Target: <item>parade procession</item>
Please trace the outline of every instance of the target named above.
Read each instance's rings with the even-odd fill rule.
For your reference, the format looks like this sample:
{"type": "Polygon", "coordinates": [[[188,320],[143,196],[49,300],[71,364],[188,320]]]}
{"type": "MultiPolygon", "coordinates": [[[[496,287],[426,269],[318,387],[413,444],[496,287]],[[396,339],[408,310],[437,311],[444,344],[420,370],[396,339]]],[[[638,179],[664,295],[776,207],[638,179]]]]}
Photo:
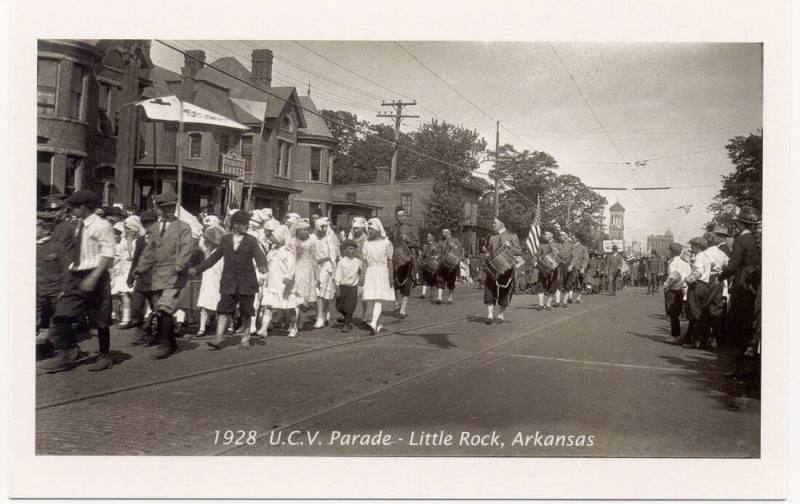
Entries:
{"type": "Polygon", "coordinates": [[[521,44],[118,40],[39,40],[35,312],[36,420],[36,454],[431,455],[437,453],[407,441],[426,431],[505,438],[503,452],[486,445],[448,448],[447,455],[654,457],[759,457],[761,388],[762,142],[758,43],[722,48],[697,43],[690,51],[558,43],[521,44]],[[327,436],[388,434],[401,441],[369,451],[350,445],[269,443],[286,429],[313,430],[327,436]],[[592,436],[593,448],[559,445],[537,452],[511,439],[549,429],[556,436],[592,436]],[[547,75],[530,90],[504,84],[479,65],[512,75],[521,60],[547,75]],[[647,64],[692,85],[665,99],[659,84],[641,85],[647,64]],[[398,58],[415,70],[408,81],[379,77],[398,58]],[[626,105],[624,90],[660,110],[639,112],[626,105]],[[727,78],[740,95],[718,97],[714,83],[727,78]],[[379,54],[375,71],[357,56],[363,50],[379,54]],[[739,111],[727,124],[716,108],[739,111]],[[510,96],[511,106],[487,99],[492,96],[510,96]],[[601,107],[612,126],[598,125],[601,107]],[[629,71],[642,80],[618,77],[629,71]]]}

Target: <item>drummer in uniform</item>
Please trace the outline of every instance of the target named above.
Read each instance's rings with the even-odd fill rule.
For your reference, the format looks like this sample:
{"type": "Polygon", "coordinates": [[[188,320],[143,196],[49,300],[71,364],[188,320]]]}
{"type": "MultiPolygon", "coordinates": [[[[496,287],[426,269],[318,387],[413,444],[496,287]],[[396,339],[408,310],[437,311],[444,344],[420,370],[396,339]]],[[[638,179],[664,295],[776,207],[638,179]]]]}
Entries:
{"type": "Polygon", "coordinates": [[[421,264],[423,265],[422,272],[422,290],[421,299],[426,299],[428,286],[432,289],[436,286],[436,271],[439,268],[433,268],[434,264],[438,265],[438,245],[432,233],[428,233],[426,239],[426,243],[423,244],[420,252],[421,264]]]}
{"type": "Polygon", "coordinates": [[[495,278],[491,272],[487,271],[484,287],[484,302],[487,306],[487,324],[505,322],[504,313],[506,308],[510,303],[514,289],[514,265],[516,256],[522,256],[522,249],[517,235],[507,230],[503,222],[498,219],[494,219],[493,228],[494,233],[489,239],[487,250],[489,260],[493,259],[505,247],[512,257],[509,270],[495,278]],[[499,305],[497,317],[494,317],[494,305],[499,305]]]}
{"type": "Polygon", "coordinates": [[[437,245],[440,261],[440,265],[436,273],[437,295],[436,304],[441,304],[442,300],[444,287],[446,286],[448,290],[447,304],[452,304],[456,282],[459,273],[460,261],[463,257],[464,253],[462,244],[457,238],[453,237],[450,230],[446,228],[442,230],[442,239],[437,245]],[[458,260],[452,268],[445,264],[445,260],[451,252],[458,257],[458,260]]]}
{"type": "Polygon", "coordinates": [[[559,246],[554,242],[552,231],[546,230],[543,234],[543,239],[537,251],[537,264],[538,276],[536,288],[539,300],[539,309],[543,309],[549,311],[552,309],[552,299],[558,288],[558,268],[559,246]],[[545,305],[545,295],[548,297],[545,305]]]}
{"type": "Polygon", "coordinates": [[[395,208],[396,224],[390,229],[390,239],[394,249],[393,263],[394,267],[394,287],[401,300],[395,302],[399,318],[403,319],[407,317],[408,300],[413,286],[413,274],[416,268],[415,252],[420,246],[419,234],[416,226],[408,221],[404,208],[401,204],[395,208]],[[408,256],[404,257],[404,249],[408,256]]]}

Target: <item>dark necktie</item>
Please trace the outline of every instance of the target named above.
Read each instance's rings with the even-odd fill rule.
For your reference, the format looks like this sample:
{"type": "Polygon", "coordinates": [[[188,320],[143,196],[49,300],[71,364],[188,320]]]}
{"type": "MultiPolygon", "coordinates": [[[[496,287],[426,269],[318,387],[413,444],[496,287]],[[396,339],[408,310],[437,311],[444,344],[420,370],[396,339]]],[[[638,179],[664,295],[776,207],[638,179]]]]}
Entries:
{"type": "Polygon", "coordinates": [[[161,225],[160,237],[163,237],[165,233],[167,225],[166,221],[163,221],[161,225]]]}

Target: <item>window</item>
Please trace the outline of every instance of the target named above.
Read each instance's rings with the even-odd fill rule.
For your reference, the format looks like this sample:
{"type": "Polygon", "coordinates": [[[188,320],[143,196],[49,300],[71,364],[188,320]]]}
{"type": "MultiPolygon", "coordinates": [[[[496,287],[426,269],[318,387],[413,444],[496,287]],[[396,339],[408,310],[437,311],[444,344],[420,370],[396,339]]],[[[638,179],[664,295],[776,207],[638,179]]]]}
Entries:
{"type": "Polygon", "coordinates": [[[81,169],[83,164],[83,158],[75,156],[66,156],[64,187],[64,194],[68,195],[71,194],[80,188],[79,180],[80,180],[81,169]]]}
{"type": "Polygon", "coordinates": [[[73,65],[71,77],[70,90],[70,98],[69,117],[78,120],[83,120],[83,101],[85,78],[85,71],[83,67],[77,65],[73,65]]]}
{"type": "Polygon", "coordinates": [[[291,172],[292,147],[288,142],[278,141],[278,155],[276,169],[277,176],[282,177],[289,177],[291,172]]]}
{"type": "Polygon", "coordinates": [[[98,84],[98,117],[97,128],[99,132],[107,134],[113,134],[113,126],[110,119],[110,104],[112,91],[113,87],[108,84],[100,82],[98,84]]]}
{"type": "Polygon", "coordinates": [[[412,210],[412,193],[403,193],[401,196],[401,204],[407,217],[408,216],[409,218],[412,214],[411,210],[412,210]]]}
{"type": "Polygon", "coordinates": [[[285,156],[285,142],[278,141],[277,146],[278,146],[275,171],[276,176],[282,176],[282,166],[285,156]]]}
{"type": "Polygon", "coordinates": [[[37,87],[37,111],[38,115],[51,116],[55,115],[56,94],[58,73],[58,61],[47,59],[38,59],[37,87]]]}
{"type": "MultiPolygon", "coordinates": [[[[227,154],[230,149],[230,135],[226,133],[220,133],[219,136],[219,152],[222,154],[227,154]]],[[[244,148],[244,138],[242,141],[244,148]]]]}
{"type": "Polygon", "coordinates": [[[189,136],[189,158],[200,158],[202,151],[202,135],[199,133],[190,133],[189,136]]]}
{"type": "Polygon", "coordinates": [[[52,162],[53,154],[42,152],[37,152],[37,177],[40,184],[47,192],[47,194],[53,194],[54,190],[53,183],[52,162]]]}
{"type": "Polygon", "coordinates": [[[287,160],[285,168],[285,172],[284,176],[290,179],[292,171],[292,162],[294,146],[291,144],[287,144],[287,160]]]}
{"type": "Polygon", "coordinates": [[[287,115],[282,118],[281,123],[281,129],[288,132],[292,132],[294,128],[293,122],[291,118],[287,115]]]}
{"type": "Polygon", "coordinates": [[[310,178],[310,180],[317,181],[321,180],[321,148],[311,148],[310,178]]]}
{"type": "Polygon", "coordinates": [[[166,161],[171,162],[175,162],[177,157],[177,126],[173,124],[164,124],[164,138],[163,143],[159,142],[159,147],[163,146],[166,154],[165,157],[166,161]]]}
{"type": "Polygon", "coordinates": [[[317,202],[309,202],[309,218],[313,215],[323,216],[321,203],[317,202]]]}
{"type": "Polygon", "coordinates": [[[243,136],[241,140],[241,156],[245,161],[245,171],[248,172],[252,169],[252,160],[253,138],[252,136],[243,136]]]}

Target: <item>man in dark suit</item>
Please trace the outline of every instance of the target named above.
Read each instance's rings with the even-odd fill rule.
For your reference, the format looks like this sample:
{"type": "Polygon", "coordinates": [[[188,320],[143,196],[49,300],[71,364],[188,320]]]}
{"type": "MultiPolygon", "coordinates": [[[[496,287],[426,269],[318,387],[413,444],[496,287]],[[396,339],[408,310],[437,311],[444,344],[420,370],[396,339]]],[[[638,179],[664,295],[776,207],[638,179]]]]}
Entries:
{"type": "Polygon", "coordinates": [[[730,325],[727,333],[731,338],[734,349],[735,367],[727,376],[741,379],[745,376],[745,355],[748,348],[752,343],[754,334],[753,324],[755,319],[756,295],[760,281],[759,275],[761,262],[761,255],[759,247],[753,232],[759,221],[758,213],[753,207],[743,206],[736,218],[737,227],[741,230],[734,240],[728,265],[719,276],[720,279],[728,279],[731,303],[728,318],[730,325]]]}
{"type": "MultiPolygon", "coordinates": [[[[484,302],[487,306],[488,312],[486,323],[490,324],[494,321],[499,324],[505,322],[504,311],[510,303],[514,290],[514,279],[515,271],[513,267],[506,272],[496,277],[488,272],[484,288],[484,302]],[[494,317],[494,305],[499,306],[497,317],[494,317]]],[[[493,226],[494,233],[489,239],[487,254],[489,259],[499,252],[505,246],[515,258],[522,255],[522,248],[516,234],[508,231],[502,221],[495,219],[493,226]]]]}
{"type": "Polygon", "coordinates": [[[151,328],[149,321],[155,314],[155,307],[152,295],[152,276],[150,271],[136,277],[135,272],[142,254],[148,242],[152,240],[154,225],[157,221],[157,214],[151,210],[147,210],[141,213],[140,219],[145,231],[145,235],[138,237],[135,242],[127,284],[133,288],[131,295],[131,321],[128,326],[120,326],[121,329],[136,327],[139,332],[139,336],[131,345],[153,345],[158,341],[149,335],[151,328]],[[149,304],[152,311],[149,317],[145,317],[146,305],[149,304]]]}
{"type": "Polygon", "coordinates": [[[616,293],[621,276],[623,257],[619,254],[617,245],[613,245],[611,255],[607,257],[606,270],[606,275],[608,279],[611,295],[616,296],[616,293]]]}
{"type": "Polygon", "coordinates": [[[397,206],[395,210],[396,224],[392,226],[388,233],[395,252],[393,259],[395,291],[400,296],[399,305],[396,300],[396,307],[400,319],[407,317],[407,306],[413,283],[414,273],[417,269],[416,260],[416,252],[420,245],[419,234],[417,228],[414,224],[407,221],[407,216],[403,206],[397,206]],[[398,254],[402,248],[410,251],[409,257],[403,257],[402,253],[398,254]]]}
{"type": "Polygon", "coordinates": [[[228,317],[233,315],[238,305],[243,320],[242,325],[245,331],[241,341],[241,347],[249,347],[250,332],[246,329],[250,327],[250,317],[254,316],[254,298],[260,287],[253,263],[255,261],[258,271],[264,275],[267,271],[267,263],[265,255],[256,238],[247,234],[250,218],[247,212],[240,210],[233,214],[231,221],[232,233],[226,235],[220,240],[220,244],[209,257],[195,267],[189,269],[189,275],[194,276],[213,266],[218,260],[225,258],[220,283],[220,299],[217,310],[217,327],[215,340],[206,344],[215,349],[221,349],[222,338],[228,325],[228,317]]]}

